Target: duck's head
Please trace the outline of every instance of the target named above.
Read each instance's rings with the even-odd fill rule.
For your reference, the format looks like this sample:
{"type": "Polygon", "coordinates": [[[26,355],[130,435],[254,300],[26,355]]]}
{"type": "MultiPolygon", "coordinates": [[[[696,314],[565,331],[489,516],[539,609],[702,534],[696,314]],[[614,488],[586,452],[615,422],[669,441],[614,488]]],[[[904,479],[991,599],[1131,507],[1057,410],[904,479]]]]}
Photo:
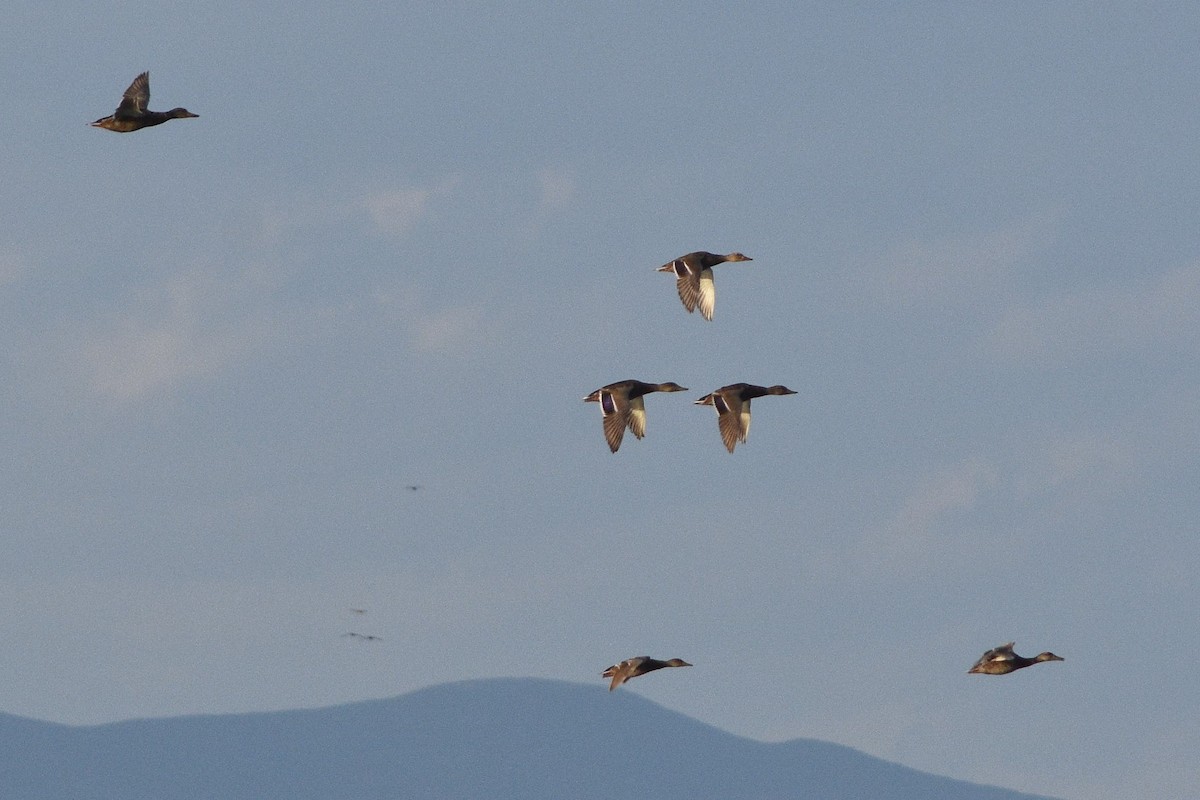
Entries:
{"type": "Polygon", "coordinates": [[[678,658],[673,658],[666,662],[666,665],[670,667],[680,667],[693,666],[691,664],[678,658]]]}
{"type": "Polygon", "coordinates": [[[773,395],[786,395],[797,394],[797,392],[782,385],[775,385],[768,388],[768,394],[773,395]]]}
{"type": "Polygon", "coordinates": [[[671,392],[688,391],[687,387],[684,387],[674,382],[667,382],[658,385],[658,392],[671,392]]]}
{"type": "Polygon", "coordinates": [[[725,260],[728,262],[752,261],[753,259],[738,252],[734,252],[725,256],[725,260]]]}
{"type": "Polygon", "coordinates": [[[1039,654],[1033,660],[1037,662],[1056,661],[1064,661],[1065,659],[1047,651],[1039,654]]]}
{"type": "Polygon", "coordinates": [[[172,118],[198,118],[199,115],[192,113],[185,109],[180,107],[176,107],[167,112],[166,113],[172,118]]]}

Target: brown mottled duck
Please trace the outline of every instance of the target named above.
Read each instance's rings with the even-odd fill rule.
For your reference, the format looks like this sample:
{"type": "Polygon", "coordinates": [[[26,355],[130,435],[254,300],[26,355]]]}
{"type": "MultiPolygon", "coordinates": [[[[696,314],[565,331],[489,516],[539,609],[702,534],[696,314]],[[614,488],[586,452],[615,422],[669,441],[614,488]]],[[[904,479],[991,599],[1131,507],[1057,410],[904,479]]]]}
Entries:
{"type": "Polygon", "coordinates": [[[627,659],[607,668],[601,675],[612,679],[610,684],[609,691],[613,690],[623,683],[628,680],[662,668],[691,666],[693,665],[676,657],[667,661],[654,659],[647,656],[640,656],[627,659]]]}
{"type": "Polygon", "coordinates": [[[705,320],[712,321],[715,305],[715,289],[713,279],[712,267],[722,263],[748,261],[754,260],[738,252],[722,255],[700,250],[684,255],[661,267],[657,271],[674,273],[677,279],[677,291],[686,310],[691,314],[698,305],[705,320]]]}
{"type": "Polygon", "coordinates": [[[733,453],[737,442],[746,443],[751,420],[751,399],[769,395],[788,395],[797,393],[781,385],[766,387],[743,383],[736,383],[721,388],[695,401],[696,404],[713,406],[717,410],[719,430],[722,440],[729,452],[733,453]]]}
{"type": "Polygon", "coordinates": [[[627,380],[607,385],[594,391],[583,399],[587,402],[599,402],[602,411],[604,433],[612,453],[618,452],[626,427],[632,431],[636,438],[640,439],[644,437],[646,420],[643,395],[655,392],[673,392],[688,390],[675,382],[659,383],[647,383],[635,380],[627,380]]]}
{"type": "Polygon", "coordinates": [[[968,674],[981,674],[1000,675],[1009,673],[1038,663],[1050,661],[1063,661],[1064,659],[1050,652],[1043,652],[1032,658],[1023,657],[1015,654],[1013,650],[1015,642],[1009,642],[984,653],[976,663],[968,670],[968,674]]]}
{"type": "Polygon", "coordinates": [[[119,105],[113,114],[90,123],[93,126],[116,132],[130,132],[161,124],[171,119],[186,118],[197,118],[198,115],[179,107],[164,112],[150,111],[146,108],[150,97],[149,86],[149,72],[144,72],[137,76],[126,90],[119,105]]]}

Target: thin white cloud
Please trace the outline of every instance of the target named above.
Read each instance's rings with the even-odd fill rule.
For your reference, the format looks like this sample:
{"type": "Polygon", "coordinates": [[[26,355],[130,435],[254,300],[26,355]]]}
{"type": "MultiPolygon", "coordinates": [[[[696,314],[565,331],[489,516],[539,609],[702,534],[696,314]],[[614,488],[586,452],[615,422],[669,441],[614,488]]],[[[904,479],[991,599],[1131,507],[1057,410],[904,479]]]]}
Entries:
{"type": "Polygon", "coordinates": [[[459,179],[453,175],[431,186],[425,187],[400,187],[374,192],[360,199],[356,205],[365,211],[376,229],[386,235],[400,237],[408,235],[425,215],[431,199],[447,195],[457,186],[459,179]]]}
{"type": "Polygon", "coordinates": [[[1127,474],[1136,468],[1136,460],[1127,443],[1120,441],[1115,435],[1093,434],[1048,437],[1030,445],[1017,460],[1018,468],[1012,482],[1015,496],[1023,502],[1054,492],[1060,492],[1075,486],[1083,486],[1093,491],[1104,492],[1123,474],[1127,474]]]}
{"type": "Polygon", "coordinates": [[[1128,286],[1097,288],[1046,299],[1036,304],[1012,309],[995,325],[986,338],[985,345],[991,353],[1001,358],[1047,364],[1074,360],[1159,350],[1178,351],[1193,358],[1200,347],[1200,264],[1157,274],[1147,281],[1128,286]]]}
{"type": "Polygon", "coordinates": [[[1040,248],[1046,240],[1055,222],[1051,217],[1026,220],[996,230],[930,240],[913,239],[896,243],[877,260],[877,266],[868,272],[869,292],[875,301],[925,307],[932,305],[973,305],[983,301],[995,303],[996,294],[1010,286],[1022,263],[1040,248]]]}
{"type": "Polygon", "coordinates": [[[375,226],[384,233],[395,236],[402,236],[410,232],[424,212],[431,191],[424,189],[396,189],[373,194],[365,198],[361,202],[375,226]]]}
{"type": "Polygon", "coordinates": [[[482,306],[476,304],[431,308],[419,294],[406,286],[395,286],[388,290],[374,292],[374,302],[407,331],[413,347],[422,352],[461,356],[478,350],[492,348],[498,334],[498,322],[489,316],[482,306]]]}
{"type": "Polygon", "coordinates": [[[889,534],[906,538],[927,536],[940,521],[953,512],[972,508],[976,503],[982,491],[997,484],[997,470],[993,465],[977,460],[970,460],[932,476],[907,499],[889,526],[889,534]]]}
{"type": "Polygon", "coordinates": [[[927,573],[948,570],[988,570],[1022,552],[1016,540],[1038,524],[1025,518],[1026,513],[1043,514],[1049,502],[1059,508],[1065,504],[1073,508],[1073,519],[1101,506],[1104,497],[1139,479],[1135,444],[1111,433],[1086,432],[1053,436],[1032,435],[998,455],[970,457],[922,476],[878,527],[863,534],[855,558],[863,572],[869,575],[927,573]],[[1022,521],[1008,525],[1009,515],[996,509],[1006,509],[1022,521]],[[999,527],[1006,530],[1001,541],[992,534],[999,527]]]}
{"type": "Polygon", "coordinates": [[[101,397],[116,401],[133,401],[158,392],[169,391],[188,380],[215,375],[233,361],[258,348],[269,339],[270,320],[255,317],[256,311],[237,312],[233,295],[216,278],[194,271],[176,276],[161,286],[141,290],[130,309],[82,333],[83,341],[79,353],[90,388],[101,397]]]}
{"type": "Polygon", "coordinates": [[[975,507],[983,493],[995,489],[999,482],[999,470],[992,462],[974,458],[940,470],[925,477],[887,521],[876,531],[864,537],[859,560],[868,572],[908,569],[923,564],[952,548],[952,540],[961,539],[959,527],[951,523],[966,517],[975,507]]]}
{"type": "Polygon", "coordinates": [[[442,352],[465,349],[472,342],[476,340],[483,327],[483,316],[478,308],[460,307],[422,315],[413,323],[418,345],[423,350],[442,352]]]}
{"type": "Polygon", "coordinates": [[[27,269],[27,263],[25,259],[14,253],[8,252],[0,252],[0,287],[15,282],[27,269]]]}
{"type": "Polygon", "coordinates": [[[267,204],[255,219],[255,226],[243,233],[262,246],[282,247],[288,238],[298,231],[320,229],[365,221],[371,229],[386,236],[401,237],[409,235],[428,215],[432,201],[450,195],[462,180],[456,175],[450,175],[423,185],[405,185],[367,190],[355,187],[342,194],[317,196],[305,195],[275,198],[267,204]]]}
{"type": "MultiPolygon", "coordinates": [[[[301,279],[311,263],[311,239],[331,226],[365,216],[372,227],[388,235],[402,236],[412,231],[426,212],[430,199],[449,193],[459,180],[451,176],[427,188],[403,187],[361,195],[356,199],[296,199],[271,202],[222,235],[216,252],[196,258],[200,265],[180,269],[156,283],[138,288],[112,314],[70,324],[61,334],[64,360],[93,395],[112,402],[132,402],[175,391],[191,381],[210,379],[288,338],[343,335],[346,325],[389,317],[379,307],[389,304],[371,286],[338,298],[315,298],[303,292],[279,293],[301,279]]],[[[470,306],[431,309],[413,299],[402,304],[399,315],[415,349],[441,353],[461,353],[471,349],[489,330],[483,310],[470,306]]],[[[7,261],[0,257],[0,283],[5,278],[7,261]]]]}
{"type": "MultiPolygon", "coordinates": [[[[463,175],[450,175],[423,185],[394,186],[365,193],[345,204],[334,204],[324,215],[359,217],[364,216],[371,230],[388,237],[401,238],[409,236],[437,207],[437,201],[451,197],[464,181],[463,175]]],[[[564,168],[544,167],[529,175],[519,176],[520,186],[506,185],[499,196],[484,198],[498,208],[514,214],[513,230],[523,238],[536,238],[548,220],[576,202],[579,191],[575,175],[564,168]],[[514,201],[528,191],[530,178],[534,182],[536,194],[530,202],[514,201]]],[[[474,193],[491,191],[482,186],[471,186],[474,193]]]]}
{"type": "Polygon", "coordinates": [[[529,208],[517,208],[516,217],[512,224],[514,232],[523,240],[538,240],[548,223],[575,203],[579,192],[577,180],[573,172],[562,167],[545,167],[540,169],[532,176],[536,183],[536,198],[529,208]]]}
{"type": "Polygon", "coordinates": [[[540,189],[540,204],[542,208],[547,210],[565,207],[572,203],[577,193],[576,181],[573,175],[565,170],[550,168],[544,168],[538,172],[537,176],[540,189]]]}
{"type": "Polygon", "coordinates": [[[284,304],[255,276],[260,265],[248,268],[242,276],[230,275],[223,281],[196,271],[181,275],[160,286],[142,290],[130,308],[97,324],[82,325],[74,334],[75,356],[90,393],[112,402],[133,402],[175,391],[193,381],[209,380],[283,342],[300,338],[345,335],[346,329],[362,325],[400,325],[414,351],[461,357],[495,346],[499,325],[477,304],[431,308],[411,292],[374,293],[370,298],[350,298],[336,305],[284,304]]]}

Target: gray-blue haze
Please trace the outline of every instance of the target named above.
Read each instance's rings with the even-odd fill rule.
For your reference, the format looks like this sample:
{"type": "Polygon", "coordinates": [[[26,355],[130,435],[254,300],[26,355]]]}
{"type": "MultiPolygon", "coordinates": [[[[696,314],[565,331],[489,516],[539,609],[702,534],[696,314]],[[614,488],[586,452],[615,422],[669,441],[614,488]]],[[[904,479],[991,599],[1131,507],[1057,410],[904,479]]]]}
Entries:
{"type": "Polygon", "coordinates": [[[11,11],[0,37],[0,68],[9,100],[0,242],[4,560],[0,565],[0,710],[65,723],[319,706],[388,695],[463,677],[530,676],[592,681],[612,661],[636,654],[684,657],[696,667],[631,689],[684,714],[752,739],[821,738],[937,774],[1077,799],[1200,795],[1200,688],[1181,676],[1200,636],[1195,600],[1200,317],[1199,10],[1129,3],[826,5],[697,3],[666,12],[627,2],[575,11],[522,2],[331,6],[301,1],[168,8],[147,4],[31,4],[11,11]],[[589,390],[625,378],[680,382],[692,392],[649,397],[647,437],[608,453],[589,390]],[[789,384],[799,395],[756,401],[752,436],[732,457],[721,447],[712,410],[689,402],[723,383],[742,381],[789,384]],[[716,268],[716,320],[685,314],[660,263],[693,249],[745,251],[755,261],[716,268]],[[183,105],[201,116],[124,136],[90,128],[140,70],[151,70],[152,109],[183,105]],[[1067,659],[997,679],[963,674],[983,650],[1014,638],[1021,653],[1052,649],[1067,659]],[[383,637],[374,643],[340,637],[350,629],[383,637]]]}

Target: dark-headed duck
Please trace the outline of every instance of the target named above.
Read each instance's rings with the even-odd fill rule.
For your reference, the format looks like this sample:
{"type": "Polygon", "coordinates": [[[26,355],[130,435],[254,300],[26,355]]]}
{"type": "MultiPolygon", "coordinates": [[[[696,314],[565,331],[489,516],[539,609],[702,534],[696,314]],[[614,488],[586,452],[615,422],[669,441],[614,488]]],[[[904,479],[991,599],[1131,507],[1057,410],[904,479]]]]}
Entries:
{"type": "Polygon", "coordinates": [[[693,665],[676,657],[667,661],[654,659],[647,656],[640,656],[627,659],[607,668],[601,675],[611,679],[609,691],[613,690],[623,683],[628,680],[662,668],[691,666],[693,665]]]}
{"type": "Polygon", "coordinates": [[[788,395],[797,393],[781,385],[766,387],[743,383],[736,383],[721,388],[695,401],[696,404],[713,406],[717,410],[720,435],[729,452],[733,453],[737,442],[746,442],[751,420],[751,399],[768,395],[788,395]]]}
{"type": "Polygon", "coordinates": [[[715,304],[715,291],[713,279],[712,267],[722,263],[748,261],[752,259],[738,252],[723,255],[702,251],[698,251],[684,255],[660,267],[657,271],[673,273],[677,279],[677,291],[684,306],[689,313],[693,312],[698,305],[705,320],[712,321],[715,304]]]}
{"type": "Polygon", "coordinates": [[[1009,642],[984,653],[972,668],[968,670],[968,674],[981,674],[1000,675],[1009,673],[1038,663],[1050,661],[1063,661],[1064,659],[1050,652],[1043,652],[1032,658],[1023,657],[1015,654],[1013,650],[1015,643],[1009,642]]]}
{"type": "Polygon", "coordinates": [[[644,436],[646,420],[644,401],[644,395],[655,392],[673,392],[688,390],[675,382],[659,383],[647,383],[635,380],[626,380],[607,385],[594,391],[583,399],[587,402],[599,402],[602,411],[604,433],[610,449],[614,454],[619,449],[626,426],[639,440],[644,436]]]}
{"type": "Polygon", "coordinates": [[[120,103],[115,112],[111,115],[97,120],[89,125],[117,132],[131,132],[147,127],[158,125],[170,119],[185,118],[195,118],[199,116],[179,107],[164,112],[148,111],[147,106],[150,97],[149,86],[149,72],[144,72],[137,76],[126,90],[120,103]]]}

